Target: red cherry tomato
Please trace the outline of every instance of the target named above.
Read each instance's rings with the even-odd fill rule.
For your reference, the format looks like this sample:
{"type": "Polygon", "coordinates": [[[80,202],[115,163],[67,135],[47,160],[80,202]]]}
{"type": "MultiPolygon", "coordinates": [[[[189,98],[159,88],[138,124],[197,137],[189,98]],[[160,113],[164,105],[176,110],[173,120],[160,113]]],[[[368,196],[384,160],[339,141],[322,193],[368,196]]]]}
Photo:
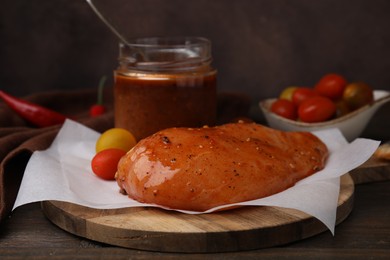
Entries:
{"type": "Polygon", "coordinates": [[[119,161],[126,153],[124,150],[120,149],[112,148],[114,149],[108,149],[98,152],[94,157],[91,162],[91,167],[93,172],[99,177],[106,180],[111,180],[115,179],[115,174],[117,170],[117,166],[119,161]]]}
{"type": "Polygon", "coordinates": [[[271,112],[288,119],[295,120],[297,119],[297,111],[296,107],[293,102],[286,99],[277,99],[276,101],[272,103],[271,108],[271,112]]]}
{"type": "Polygon", "coordinates": [[[306,87],[298,87],[292,94],[292,100],[296,106],[298,106],[304,101],[312,97],[320,95],[314,90],[314,89],[306,87]]]}
{"type": "Polygon", "coordinates": [[[347,83],[346,79],[342,76],[338,74],[328,74],[324,76],[323,76],[315,86],[315,90],[321,95],[329,98],[333,100],[337,100],[342,98],[344,90],[346,87],[347,83]]]}
{"type": "Polygon", "coordinates": [[[317,96],[308,99],[301,103],[301,104],[298,108],[298,115],[301,121],[310,123],[321,122],[325,121],[331,118],[335,114],[336,110],[336,106],[334,102],[328,98],[321,96],[317,96]]]}

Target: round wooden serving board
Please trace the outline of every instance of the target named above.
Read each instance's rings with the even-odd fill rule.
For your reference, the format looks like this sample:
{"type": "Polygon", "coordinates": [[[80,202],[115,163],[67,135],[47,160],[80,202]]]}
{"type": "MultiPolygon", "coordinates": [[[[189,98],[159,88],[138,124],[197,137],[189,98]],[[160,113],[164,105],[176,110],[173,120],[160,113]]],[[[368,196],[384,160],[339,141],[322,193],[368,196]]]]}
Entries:
{"type": "Polygon", "coordinates": [[[373,156],[360,166],[350,171],[350,174],[355,184],[360,184],[376,182],[382,181],[386,181],[390,180],[390,162],[387,160],[380,159],[373,156]]]}
{"type": "MultiPolygon", "coordinates": [[[[105,210],[93,209],[65,202],[51,201],[44,201],[42,205],[43,212],[52,222],[68,232],[93,240],[119,246],[136,249],[166,252],[219,252],[236,251],[256,249],[285,244],[315,235],[327,230],[326,226],[314,217],[296,210],[274,207],[246,207],[208,214],[192,215],[150,207],[129,208],[105,210]]],[[[341,179],[341,186],[338,204],[336,224],[340,223],[349,215],[353,206],[354,184],[350,175],[346,174],[341,179]]]]}

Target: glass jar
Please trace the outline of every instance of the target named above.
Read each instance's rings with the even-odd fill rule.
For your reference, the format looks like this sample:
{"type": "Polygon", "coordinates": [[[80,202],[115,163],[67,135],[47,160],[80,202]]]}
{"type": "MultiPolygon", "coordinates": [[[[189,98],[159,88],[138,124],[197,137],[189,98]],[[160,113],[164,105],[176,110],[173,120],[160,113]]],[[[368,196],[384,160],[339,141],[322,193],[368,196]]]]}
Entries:
{"type": "Polygon", "coordinates": [[[214,125],[216,120],[216,70],[211,67],[211,45],[208,39],[192,37],[171,37],[169,38],[141,38],[126,44],[120,43],[119,67],[114,74],[115,79],[114,92],[115,126],[131,131],[138,140],[148,136],[160,130],[171,127],[200,127],[206,125],[214,125]]]}

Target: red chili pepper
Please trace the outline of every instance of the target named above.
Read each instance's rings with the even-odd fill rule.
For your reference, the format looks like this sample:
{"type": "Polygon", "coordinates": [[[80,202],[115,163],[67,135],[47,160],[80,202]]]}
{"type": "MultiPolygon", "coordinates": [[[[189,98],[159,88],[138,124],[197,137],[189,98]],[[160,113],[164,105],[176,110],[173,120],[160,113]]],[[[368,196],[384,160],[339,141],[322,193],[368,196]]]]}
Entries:
{"type": "Polygon", "coordinates": [[[95,117],[105,113],[106,109],[104,105],[103,104],[103,92],[104,84],[106,80],[106,76],[103,76],[100,80],[98,88],[98,92],[97,103],[91,106],[90,108],[89,113],[91,117],[95,117]]]}
{"type": "Polygon", "coordinates": [[[67,117],[57,112],[36,104],[14,97],[0,90],[0,98],[2,98],[7,105],[23,118],[33,124],[40,127],[45,127],[63,123],[67,117]]]}

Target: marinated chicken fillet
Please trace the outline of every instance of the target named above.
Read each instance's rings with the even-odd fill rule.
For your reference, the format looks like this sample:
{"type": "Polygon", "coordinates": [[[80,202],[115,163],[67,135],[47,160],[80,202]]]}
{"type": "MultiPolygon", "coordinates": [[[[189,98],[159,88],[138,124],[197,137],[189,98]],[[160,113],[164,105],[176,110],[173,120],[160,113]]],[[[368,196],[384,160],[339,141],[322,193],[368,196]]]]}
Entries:
{"type": "Polygon", "coordinates": [[[323,168],[328,154],[327,147],[313,134],[306,132],[283,132],[253,123],[235,123],[215,127],[193,128],[172,128],[160,131],[142,140],[122,158],[118,165],[116,179],[121,190],[133,199],[145,203],[155,204],[175,209],[198,211],[203,211],[217,206],[262,198],[282,191],[292,186],[298,181],[310,175],[323,168]]]}

